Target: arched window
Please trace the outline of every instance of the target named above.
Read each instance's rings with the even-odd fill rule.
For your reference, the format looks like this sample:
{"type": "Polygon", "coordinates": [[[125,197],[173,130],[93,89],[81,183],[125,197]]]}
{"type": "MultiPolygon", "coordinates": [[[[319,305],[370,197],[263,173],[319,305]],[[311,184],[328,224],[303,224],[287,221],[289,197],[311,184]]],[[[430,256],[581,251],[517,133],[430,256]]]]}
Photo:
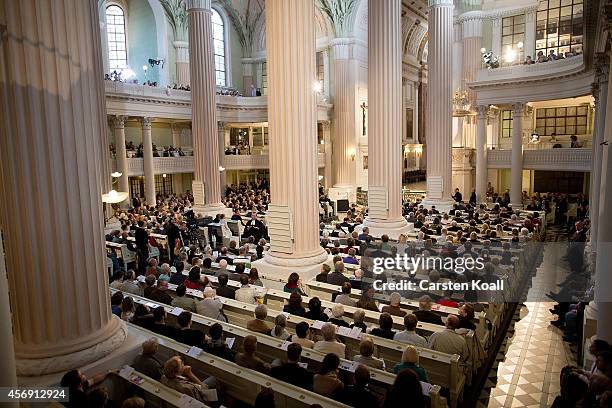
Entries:
{"type": "Polygon", "coordinates": [[[106,17],[107,37],[109,64],[109,70],[111,71],[119,70],[127,68],[127,49],[126,34],[125,15],[123,9],[117,5],[111,5],[106,8],[106,17]]]}
{"type": "Polygon", "coordinates": [[[226,60],[225,37],[225,27],[224,22],[218,11],[213,8],[212,13],[213,48],[214,55],[216,86],[227,86],[226,69],[226,60]]]}

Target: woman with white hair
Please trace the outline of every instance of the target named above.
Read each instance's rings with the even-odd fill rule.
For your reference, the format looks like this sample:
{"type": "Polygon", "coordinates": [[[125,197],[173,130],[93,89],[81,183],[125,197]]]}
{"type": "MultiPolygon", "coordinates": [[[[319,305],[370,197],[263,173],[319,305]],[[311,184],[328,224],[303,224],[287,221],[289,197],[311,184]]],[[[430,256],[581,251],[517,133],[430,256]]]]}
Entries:
{"type": "Polygon", "coordinates": [[[415,372],[419,378],[419,380],[425,382],[429,382],[426,371],[419,364],[419,355],[417,350],[413,345],[408,345],[402,354],[401,363],[396,364],[393,370],[395,374],[399,374],[403,370],[409,369],[415,372]]]}
{"type": "Polygon", "coordinates": [[[525,242],[529,240],[530,238],[530,233],[528,229],[524,227],[520,229],[519,242],[525,242]]]}
{"type": "Polygon", "coordinates": [[[336,325],[329,323],[325,323],[320,330],[324,340],[317,341],[312,348],[325,354],[332,353],[336,355],[341,358],[345,358],[346,350],[344,344],[337,341],[336,338],[336,325]]]}
{"type": "Polygon", "coordinates": [[[338,303],[337,303],[333,306],[332,311],[332,316],[329,320],[329,322],[334,324],[337,326],[345,327],[349,327],[349,324],[343,318],[344,312],[344,308],[342,304],[338,303]]]}
{"type": "Polygon", "coordinates": [[[395,316],[403,317],[408,313],[400,308],[401,299],[401,295],[397,292],[392,292],[389,297],[389,304],[384,306],[382,309],[382,313],[388,313],[395,316]]]}
{"type": "Polygon", "coordinates": [[[204,299],[198,302],[196,306],[197,313],[207,317],[225,322],[228,320],[222,310],[223,305],[221,301],[217,298],[215,290],[211,286],[205,287],[203,292],[204,296],[204,299]]]}

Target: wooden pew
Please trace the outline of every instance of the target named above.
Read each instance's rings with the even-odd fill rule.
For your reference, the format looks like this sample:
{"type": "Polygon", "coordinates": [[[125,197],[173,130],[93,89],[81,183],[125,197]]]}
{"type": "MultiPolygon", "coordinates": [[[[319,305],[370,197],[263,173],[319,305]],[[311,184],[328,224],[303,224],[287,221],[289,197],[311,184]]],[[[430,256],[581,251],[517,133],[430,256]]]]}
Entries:
{"type": "Polygon", "coordinates": [[[136,262],[136,252],[128,249],[126,244],[122,244],[106,241],[106,248],[111,251],[115,252],[118,258],[122,259],[125,265],[130,264],[128,263],[136,262]]]}

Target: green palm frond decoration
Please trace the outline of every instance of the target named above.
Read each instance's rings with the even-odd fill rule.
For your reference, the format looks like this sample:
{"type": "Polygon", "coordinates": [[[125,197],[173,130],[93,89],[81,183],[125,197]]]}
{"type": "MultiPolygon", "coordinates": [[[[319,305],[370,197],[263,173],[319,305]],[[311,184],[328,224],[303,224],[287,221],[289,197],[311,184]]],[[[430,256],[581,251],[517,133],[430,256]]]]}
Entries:
{"type": "Polygon", "coordinates": [[[317,2],[320,10],[326,14],[330,21],[333,29],[336,36],[342,37],[348,34],[350,29],[349,24],[357,5],[357,0],[318,0],[317,2]]]}
{"type": "Polygon", "coordinates": [[[245,57],[250,56],[252,52],[255,33],[257,27],[264,14],[264,9],[262,0],[246,0],[246,6],[244,11],[237,10],[233,5],[231,0],[220,0],[219,3],[222,4],[237,33],[238,39],[243,49],[245,57]]]}
{"type": "Polygon", "coordinates": [[[184,0],[159,0],[165,12],[174,33],[175,40],[180,41],[187,41],[188,36],[187,25],[187,15],[184,0]]]}

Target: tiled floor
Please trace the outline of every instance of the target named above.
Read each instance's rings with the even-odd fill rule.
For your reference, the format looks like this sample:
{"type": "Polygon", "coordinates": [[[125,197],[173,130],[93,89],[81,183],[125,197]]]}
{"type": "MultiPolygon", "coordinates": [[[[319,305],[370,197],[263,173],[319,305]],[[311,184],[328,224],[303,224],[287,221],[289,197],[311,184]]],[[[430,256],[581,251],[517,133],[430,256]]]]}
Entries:
{"type": "Polygon", "coordinates": [[[516,321],[509,329],[508,336],[504,342],[476,407],[482,408],[487,406],[492,408],[507,407],[549,407],[559,392],[559,374],[562,367],[569,364],[576,364],[568,344],[563,342],[561,331],[548,323],[554,318],[549,310],[555,302],[542,302],[544,292],[550,288],[549,282],[559,282],[566,273],[567,269],[562,258],[565,246],[556,244],[547,246],[544,252],[544,259],[533,281],[527,299],[540,301],[529,301],[517,312],[516,321]]]}

